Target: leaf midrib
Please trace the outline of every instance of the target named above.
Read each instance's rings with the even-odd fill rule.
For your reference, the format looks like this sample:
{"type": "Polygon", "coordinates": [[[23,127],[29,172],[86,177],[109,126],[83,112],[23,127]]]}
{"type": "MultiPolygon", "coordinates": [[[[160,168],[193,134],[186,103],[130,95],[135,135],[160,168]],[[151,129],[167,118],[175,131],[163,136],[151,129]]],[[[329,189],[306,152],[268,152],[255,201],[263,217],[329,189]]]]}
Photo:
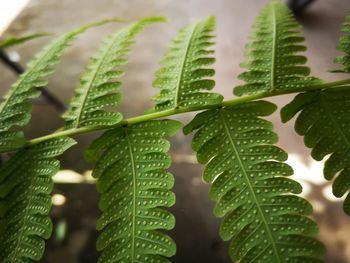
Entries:
{"type": "Polygon", "coordinates": [[[271,14],[272,22],[272,57],[271,61],[270,84],[270,89],[272,92],[275,88],[275,76],[276,64],[275,64],[277,49],[277,28],[276,15],[275,6],[273,3],[272,8],[272,16],[271,14]]]}
{"type": "MultiPolygon", "coordinates": [[[[13,250],[12,256],[11,255],[12,260],[10,262],[16,263],[16,261],[14,261],[20,253],[17,253],[18,249],[19,250],[21,242],[21,240],[23,240],[22,236],[26,236],[24,234],[24,228],[27,222],[25,219],[30,212],[30,210],[28,206],[27,204],[21,225],[19,234],[17,235],[15,248],[13,250]]],[[[28,194],[26,195],[26,199],[28,200],[32,199],[29,197],[32,197],[35,190],[34,188],[29,188],[28,194]]],[[[32,185],[33,180],[34,176],[32,175],[29,180],[30,181],[30,185],[32,185]]],[[[29,200],[28,203],[29,204],[30,204],[29,200]]]]}
{"type": "Polygon", "coordinates": [[[189,37],[185,46],[185,52],[183,58],[183,62],[181,65],[180,73],[178,79],[175,91],[175,95],[173,108],[177,108],[179,103],[180,95],[180,91],[183,85],[182,85],[186,67],[187,64],[188,54],[191,47],[194,35],[195,35],[196,29],[198,25],[197,24],[192,26],[190,37],[189,37]]]}
{"type": "Polygon", "coordinates": [[[260,207],[260,204],[256,196],[252,185],[247,174],[245,166],[242,161],[236,146],[232,138],[229,128],[228,128],[224,114],[220,111],[219,110],[219,114],[221,119],[224,126],[225,132],[229,140],[233,150],[237,158],[238,162],[239,165],[246,181],[250,192],[252,197],[253,197],[255,203],[259,214],[263,222],[265,228],[270,240],[270,244],[271,244],[275,255],[278,261],[278,262],[282,263],[282,261],[278,253],[278,251],[271,232],[268,226],[267,220],[266,219],[260,207]]]}
{"type": "Polygon", "coordinates": [[[132,222],[131,247],[131,262],[134,262],[135,258],[135,246],[136,226],[136,194],[137,190],[136,183],[136,169],[134,157],[134,153],[132,147],[131,141],[130,141],[128,133],[127,128],[124,129],[129,150],[130,160],[132,168],[132,172],[133,190],[133,197],[132,216],[132,222]]]}
{"type": "Polygon", "coordinates": [[[52,50],[53,49],[49,49],[45,54],[38,59],[33,67],[32,66],[30,71],[28,71],[24,72],[22,76],[19,80],[19,82],[14,84],[16,86],[12,86],[13,88],[9,90],[8,96],[6,96],[6,98],[0,106],[0,117],[6,111],[6,107],[11,100],[12,97],[16,95],[19,88],[25,80],[35,72],[37,67],[41,64],[42,61],[46,59],[47,54],[49,54],[52,50]]]}
{"type": "Polygon", "coordinates": [[[114,43],[119,36],[119,32],[118,32],[107,47],[105,51],[103,52],[102,57],[101,57],[97,67],[96,67],[92,77],[89,82],[86,89],[83,89],[83,97],[79,106],[77,109],[77,116],[74,122],[74,127],[77,128],[80,126],[80,121],[82,117],[87,99],[93,86],[99,72],[101,68],[104,63],[106,58],[109,53],[109,52],[114,45],[114,43]]]}

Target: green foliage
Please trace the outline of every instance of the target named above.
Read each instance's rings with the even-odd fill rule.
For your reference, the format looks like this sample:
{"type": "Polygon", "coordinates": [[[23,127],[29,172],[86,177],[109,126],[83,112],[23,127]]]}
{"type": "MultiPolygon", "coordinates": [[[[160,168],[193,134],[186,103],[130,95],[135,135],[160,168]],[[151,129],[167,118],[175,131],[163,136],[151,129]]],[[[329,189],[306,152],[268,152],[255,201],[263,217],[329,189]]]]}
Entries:
{"type": "MultiPolygon", "coordinates": [[[[312,148],[311,155],[315,160],[322,160],[328,155],[324,168],[324,175],[327,180],[333,180],[333,194],[338,197],[346,196],[343,206],[344,212],[350,215],[350,158],[349,154],[350,144],[349,119],[348,114],[350,110],[350,86],[345,85],[341,87],[325,90],[310,92],[299,93],[289,104],[282,108],[281,113],[282,121],[287,122],[298,114],[295,124],[295,129],[298,134],[304,136],[304,142],[307,147],[312,148]]],[[[332,72],[350,73],[350,16],[347,16],[341,30],[345,34],[339,39],[338,49],[346,54],[336,58],[335,62],[344,65],[343,69],[336,70],[332,72]]]]}
{"type": "Polygon", "coordinates": [[[0,105],[0,152],[7,151],[19,147],[25,143],[24,137],[22,131],[11,131],[10,129],[16,126],[24,126],[29,122],[31,115],[31,105],[30,100],[38,97],[40,94],[39,88],[47,85],[47,81],[43,79],[54,72],[53,66],[59,62],[59,59],[64,50],[77,35],[82,33],[91,27],[101,25],[111,21],[112,20],[105,20],[81,27],[73,31],[60,36],[47,46],[28,64],[28,68],[11,87],[7,94],[4,97],[0,105]]]}
{"type": "Polygon", "coordinates": [[[36,33],[34,34],[33,34],[21,37],[17,37],[11,36],[6,38],[2,40],[0,40],[0,49],[2,49],[10,47],[21,44],[25,42],[29,41],[33,39],[39,38],[41,37],[51,35],[47,33],[36,33]]]}
{"type": "Polygon", "coordinates": [[[217,203],[214,209],[215,216],[224,217],[220,230],[221,237],[225,240],[232,240],[230,247],[230,254],[233,260],[241,262],[322,262],[319,258],[323,253],[323,246],[314,237],[318,231],[315,222],[304,216],[313,212],[310,205],[306,200],[291,194],[298,194],[302,190],[300,185],[287,177],[293,173],[292,169],[282,161],[287,160],[287,154],[272,144],[277,142],[277,135],[272,132],[272,123],[257,117],[270,115],[276,108],[272,103],[261,101],[248,103],[233,107],[228,107],[206,111],[197,115],[192,122],[185,127],[185,134],[198,129],[193,139],[192,146],[197,153],[197,158],[199,162],[206,165],[203,177],[206,182],[211,183],[209,195],[217,203]]]}
{"type": "MultiPolygon", "coordinates": [[[[242,65],[248,70],[238,77],[246,82],[233,90],[237,96],[251,95],[223,102],[220,94],[211,92],[215,84],[214,79],[213,33],[216,18],[210,17],[182,28],[173,41],[157,72],[153,86],[161,90],[153,99],[156,104],[149,114],[126,119],[115,109],[121,101],[119,78],[125,73],[119,68],[125,65],[136,36],[147,24],[163,21],[161,17],[145,18],[106,37],[88,64],[77,86],[68,111],[63,116],[66,125],[57,132],[25,142],[23,133],[15,129],[28,124],[31,112],[31,100],[40,96],[39,88],[47,84],[44,78],[50,75],[64,50],[76,36],[91,27],[115,20],[106,20],[88,25],[61,36],[41,51],[29,65],[27,70],[11,88],[0,105],[0,152],[17,150],[0,169],[0,261],[6,263],[39,261],[44,251],[44,240],[51,235],[52,225],[48,215],[51,205],[52,176],[59,168],[59,163],[55,158],[75,143],[69,136],[105,129],[105,133],[93,142],[86,153],[86,159],[97,162],[93,172],[100,197],[99,207],[102,212],[96,227],[101,232],[96,245],[101,254],[98,262],[167,263],[176,251],[176,243],[164,232],[175,227],[175,217],[165,209],[175,204],[175,194],[171,191],[175,178],[167,171],[172,161],[167,153],[171,144],[165,139],[175,134],[182,124],[173,120],[155,120],[176,114],[204,109],[183,129],[186,134],[196,130],[192,144],[199,162],[206,165],[203,177],[206,182],[211,184],[209,195],[216,203],[213,214],[224,219],[219,232],[223,240],[231,240],[229,254],[233,260],[241,262],[280,263],[284,262],[303,263],[321,262],[325,247],[314,238],[318,231],[317,226],[308,216],[312,211],[312,206],[298,195],[302,190],[301,186],[289,177],[294,171],[286,164],[287,154],[274,145],[278,139],[272,128],[272,123],[262,119],[277,110],[274,104],[264,101],[253,101],[261,98],[303,91],[292,102],[281,110],[284,123],[298,114],[295,127],[297,132],[305,137],[306,146],[312,148],[312,157],[320,161],[328,154],[324,172],[327,180],[335,179],[333,185],[334,194],[339,197],[347,194],[343,209],[350,215],[350,155],[350,125],[348,114],[350,110],[350,80],[323,84],[318,80],[309,76],[311,70],[305,66],[306,58],[300,54],[305,50],[298,26],[287,7],[278,1],[272,1],[257,18],[247,53],[248,61],[242,65]]],[[[349,16],[343,28],[345,34],[340,41],[340,48],[346,55],[336,60],[346,67],[340,71],[349,73],[349,16]]],[[[38,36],[34,35],[0,42],[0,48],[20,43],[38,36]]]]}
{"type": "Polygon", "coordinates": [[[304,65],[307,60],[305,56],[300,55],[300,52],[305,51],[306,47],[301,44],[304,40],[299,31],[300,26],[295,20],[287,6],[279,1],[273,1],[266,6],[256,20],[250,42],[247,46],[247,51],[246,55],[249,60],[240,65],[248,70],[237,77],[247,83],[234,89],[234,94],[239,96],[267,92],[272,92],[281,89],[289,89],[313,84],[318,82],[316,79],[309,77],[310,69],[304,65]]]}
{"type": "Polygon", "coordinates": [[[341,30],[343,32],[343,36],[340,37],[338,45],[338,49],[346,54],[343,54],[345,55],[339,56],[335,59],[335,63],[341,64],[345,67],[344,68],[337,70],[332,71],[335,72],[346,73],[350,73],[350,16],[349,14],[346,18],[341,30]]]}
{"type": "MultiPolygon", "coordinates": [[[[350,124],[349,120],[350,104],[350,90],[348,85],[344,87],[322,91],[303,93],[298,95],[287,105],[281,110],[282,121],[286,122],[299,112],[295,125],[295,129],[298,134],[304,136],[304,141],[306,146],[312,149],[311,156],[316,160],[321,160],[330,155],[325,163],[324,170],[324,175],[327,180],[331,180],[336,177],[333,183],[333,192],[336,197],[341,197],[350,191],[350,158],[349,154],[350,144],[350,124]]],[[[350,196],[348,193],[343,206],[345,212],[350,215],[350,196]]]]}
{"type": "Polygon", "coordinates": [[[59,170],[59,163],[54,157],[59,155],[75,143],[72,139],[62,137],[46,141],[27,149],[23,149],[17,152],[0,170],[0,258],[2,263],[22,263],[40,260],[44,252],[44,248],[45,244],[43,239],[47,239],[50,235],[52,231],[52,224],[48,216],[51,206],[51,199],[50,194],[53,187],[52,176],[59,170]]]}
{"type": "Polygon", "coordinates": [[[213,56],[214,51],[208,49],[215,43],[211,42],[213,37],[212,32],[215,27],[215,17],[209,17],[204,20],[197,23],[190,24],[182,29],[177,35],[173,41],[162,62],[163,67],[155,73],[156,77],[153,86],[161,89],[159,94],[152,99],[157,103],[153,111],[159,111],[169,109],[217,104],[221,102],[223,98],[220,94],[207,92],[215,86],[214,80],[208,78],[212,77],[215,73],[214,69],[208,68],[216,61],[213,56]]]}
{"type": "Polygon", "coordinates": [[[168,120],[161,121],[150,121],[126,127],[110,130],[103,135],[94,142],[88,152],[89,159],[97,159],[97,163],[92,175],[97,179],[97,189],[101,194],[99,206],[102,211],[102,215],[97,222],[97,230],[103,230],[97,241],[97,249],[103,251],[98,262],[169,262],[165,257],[174,256],[176,249],[175,244],[170,237],[158,231],[160,229],[172,229],[175,224],[175,219],[170,213],[160,208],[172,206],[175,202],[175,196],[170,190],[173,186],[174,180],[173,176],[164,170],[171,164],[170,158],[166,153],[171,145],[163,138],[173,135],[181,126],[179,122],[168,120]]]}
{"type": "Polygon", "coordinates": [[[117,32],[106,37],[103,41],[102,45],[97,52],[91,59],[85,72],[82,77],[79,85],[75,90],[75,95],[71,101],[70,108],[63,116],[66,121],[66,128],[76,128],[86,126],[107,126],[114,125],[122,120],[122,115],[118,112],[102,110],[105,108],[117,106],[121,100],[121,95],[117,92],[122,84],[116,80],[125,73],[115,68],[127,64],[127,56],[130,52],[130,47],[134,42],[135,37],[147,24],[164,21],[165,19],[161,17],[153,17],[143,19],[117,32]]]}

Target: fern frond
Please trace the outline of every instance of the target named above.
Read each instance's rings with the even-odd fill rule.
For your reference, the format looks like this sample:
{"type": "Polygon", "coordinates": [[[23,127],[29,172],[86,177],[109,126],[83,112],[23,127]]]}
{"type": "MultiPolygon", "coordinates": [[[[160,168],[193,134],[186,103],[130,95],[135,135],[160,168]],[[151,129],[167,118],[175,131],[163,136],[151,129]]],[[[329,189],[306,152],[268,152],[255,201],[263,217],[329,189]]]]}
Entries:
{"type": "Polygon", "coordinates": [[[350,86],[337,88],[321,91],[311,92],[298,94],[293,100],[281,110],[282,121],[286,122],[299,112],[295,125],[295,129],[298,134],[304,136],[304,142],[307,147],[312,148],[311,156],[316,160],[321,160],[330,155],[325,163],[324,170],[324,175],[327,180],[331,180],[336,177],[333,183],[333,192],[336,197],[341,197],[347,193],[347,196],[344,202],[343,207],[344,211],[350,215],[350,196],[349,192],[350,188],[350,125],[349,121],[350,107],[350,86]]]}
{"type": "Polygon", "coordinates": [[[50,35],[49,33],[35,33],[26,36],[18,37],[10,36],[2,40],[0,40],[0,49],[2,49],[10,47],[24,43],[33,39],[34,39],[50,35]]]}
{"type": "Polygon", "coordinates": [[[345,73],[350,73],[350,15],[346,16],[346,17],[342,27],[341,30],[343,34],[339,39],[338,46],[337,45],[338,50],[339,50],[345,53],[344,55],[336,57],[335,61],[333,62],[340,64],[344,66],[342,69],[335,70],[332,72],[345,73]]]}
{"type": "Polygon", "coordinates": [[[161,17],[149,17],[141,20],[117,32],[106,37],[103,41],[102,45],[90,61],[85,72],[82,77],[79,85],[76,89],[75,95],[71,101],[71,108],[62,116],[66,121],[66,128],[76,128],[84,126],[106,126],[113,125],[122,120],[122,115],[118,112],[103,110],[104,108],[117,106],[121,100],[121,95],[117,92],[122,84],[115,80],[122,76],[125,72],[116,69],[121,66],[127,64],[127,56],[130,52],[130,46],[134,43],[134,39],[139,32],[148,24],[157,22],[166,21],[161,17]]]}
{"type": "Polygon", "coordinates": [[[29,122],[31,115],[31,108],[30,99],[37,98],[40,94],[39,88],[47,85],[47,81],[42,78],[46,77],[54,72],[53,66],[59,62],[59,59],[64,50],[77,35],[82,33],[91,27],[101,25],[111,21],[110,19],[98,22],[89,24],[59,37],[37,54],[33,60],[28,64],[28,68],[10,88],[0,105],[0,152],[1,152],[17,148],[23,145],[25,141],[23,133],[20,131],[10,131],[10,129],[16,126],[24,126],[29,122]]]}
{"type": "Polygon", "coordinates": [[[99,206],[103,213],[97,222],[97,230],[103,230],[97,241],[97,249],[103,252],[98,262],[155,262],[160,263],[169,262],[165,257],[174,256],[176,249],[175,244],[171,238],[157,230],[162,229],[173,229],[175,222],[173,215],[159,207],[171,207],[175,202],[175,195],[170,191],[174,182],[173,176],[165,170],[171,163],[170,157],[166,153],[171,145],[163,138],[173,135],[181,126],[179,122],[168,120],[161,121],[149,121],[131,126],[110,130],[93,142],[92,146],[87,153],[89,159],[98,159],[93,175],[97,180],[97,189],[101,194],[99,206]]]}
{"type": "Polygon", "coordinates": [[[220,103],[224,99],[221,95],[216,93],[206,92],[212,90],[215,85],[215,81],[209,78],[215,75],[215,70],[209,67],[215,62],[215,58],[211,55],[215,52],[209,48],[215,43],[211,42],[213,37],[212,32],[215,27],[215,17],[209,17],[197,23],[191,24],[183,28],[174,39],[170,48],[165,55],[165,57],[161,63],[164,66],[155,72],[156,78],[152,85],[160,89],[160,93],[152,99],[157,103],[153,111],[157,111],[192,106],[200,106],[220,103]]]}
{"type": "Polygon", "coordinates": [[[44,240],[51,236],[52,224],[48,216],[51,206],[51,199],[50,195],[53,185],[52,176],[59,170],[59,163],[54,157],[58,156],[75,143],[71,138],[60,138],[43,142],[30,148],[21,150],[14,155],[0,170],[0,258],[2,263],[26,263],[32,260],[39,261],[43,254],[45,244],[44,240]]]}
{"type": "Polygon", "coordinates": [[[304,40],[299,30],[300,27],[294,18],[287,6],[279,1],[273,1],[266,6],[257,18],[253,27],[253,31],[250,42],[247,46],[247,51],[246,55],[249,60],[245,63],[240,65],[248,70],[240,74],[238,78],[246,82],[246,84],[235,87],[234,94],[239,96],[267,92],[282,89],[286,89],[315,84],[320,82],[313,78],[309,77],[310,69],[304,65],[307,60],[305,56],[300,55],[300,52],[305,51],[306,47],[302,43],[304,40]]]}
{"type": "Polygon", "coordinates": [[[271,123],[258,117],[270,115],[277,107],[273,104],[262,101],[242,104],[234,107],[228,107],[206,111],[197,115],[192,122],[184,127],[185,134],[198,129],[193,139],[192,146],[197,153],[197,158],[199,162],[206,165],[203,177],[206,182],[211,183],[209,195],[213,200],[217,201],[214,211],[215,215],[224,219],[220,229],[220,235],[225,240],[232,240],[229,250],[230,256],[241,263],[250,262],[322,262],[319,258],[323,252],[323,245],[313,238],[317,232],[317,225],[305,215],[312,213],[312,207],[307,201],[295,195],[301,192],[302,188],[298,183],[288,178],[294,172],[287,164],[283,163],[287,158],[287,153],[273,145],[277,140],[277,135],[273,132],[271,123]]]}

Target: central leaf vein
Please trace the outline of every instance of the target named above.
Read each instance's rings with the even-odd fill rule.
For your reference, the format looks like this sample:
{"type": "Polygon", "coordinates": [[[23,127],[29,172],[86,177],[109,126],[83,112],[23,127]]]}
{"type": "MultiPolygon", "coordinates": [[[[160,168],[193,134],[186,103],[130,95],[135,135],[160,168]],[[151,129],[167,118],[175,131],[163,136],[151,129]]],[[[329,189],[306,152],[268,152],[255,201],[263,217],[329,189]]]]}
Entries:
{"type": "Polygon", "coordinates": [[[257,208],[259,214],[267,234],[270,240],[271,246],[272,244],[273,251],[279,263],[283,262],[282,261],[277,250],[277,249],[273,236],[271,232],[264,214],[260,206],[260,204],[256,195],[254,191],[254,189],[251,183],[244,164],[242,160],[232,137],[224,115],[223,113],[219,111],[220,117],[222,121],[225,131],[226,135],[230,142],[230,144],[235,155],[238,161],[239,167],[240,167],[248,186],[249,191],[257,208]]]}

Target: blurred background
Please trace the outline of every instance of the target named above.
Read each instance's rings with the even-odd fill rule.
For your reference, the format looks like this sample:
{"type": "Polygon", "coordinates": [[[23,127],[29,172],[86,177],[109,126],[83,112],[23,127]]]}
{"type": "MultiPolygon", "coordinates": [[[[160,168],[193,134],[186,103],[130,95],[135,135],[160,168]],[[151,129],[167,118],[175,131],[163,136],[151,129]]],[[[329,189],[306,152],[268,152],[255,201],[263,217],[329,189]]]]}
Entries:
{"type": "MultiPolygon", "coordinates": [[[[268,0],[146,0],[59,0],[1,0],[0,5],[0,38],[12,35],[19,36],[36,32],[48,32],[59,34],[89,22],[104,18],[119,17],[132,21],[145,16],[163,15],[168,17],[169,23],[149,26],[138,38],[129,63],[125,68],[127,75],[122,79],[124,100],[119,109],[127,117],[139,115],[152,106],[148,98],[157,92],[151,86],[154,71],[159,67],[159,62],[171,39],[180,28],[188,23],[212,14],[217,17],[216,72],[216,91],[224,94],[226,99],[232,98],[232,88],[241,83],[236,78],[241,71],[238,64],[244,60],[243,50],[255,17],[268,0]]],[[[54,232],[47,244],[45,256],[40,262],[55,263],[85,263],[96,262],[98,254],[95,250],[95,241],[98,234],[95,229],[95,222],[99,215],[98,198],[90,172],[92,166],[85,162],[82,154],[93,138],[98,137],[97,133],[77,137],[79,144],[68,151],[62,157],[62,171],[55,176],[56,184],[53,195],[53,208],[51,214],[54,224],[54,232]]],[[[176,263],[205,262],[226,263],[230,261],[227,255],[227,243],[222,242],[218,235],[219,220],[212,215],[213,203],[207,199],[208,186],[201,181],[202,166],[196,164],[194,155],[190,147],[191,138],[180,133],[172,139],[171,154],[173,158],[173,164],[170,170],[175,175],[176,181],[174,190],[177,196],[177,204],[171,209],[177,219],[176,229],[169,233],[176,241],[178,248],[177,255],[171,260],[176,263]]],[[[279,145],[291,154],[287,162],[295,169],[295,178],[304,184],[303,196],[307,197],[314,206],[313,218],[317,221],[320,227],[319,237],[327,246],[326,262],[337,263],[350,262],[350,218],[343,213],[340,200],[332,197],[330,185],[322,178],[322,163],[313,161],[309,156],[309,150],[303,145],[302,138],[295,134],[292,123],[284,124],[280,123],[279,115],[275,114],[271,118],[280,137],[279,145]]],[[[345,15],[350,8],[350,0],[316,0],[304,10],[298,9],[299,20],[303,25],[308,49],[307,54],[313,75],[329,81],[346,78],[340,74],[332,74],[327,71],[337,67],[333,62],[333,58],[340,53],[336,51],[336,43],[340,33],[339,28],[345,15]]],[[[57,99],[66,105],[73,94],[73,90],[85,65],[103,37],[124,25],[122,24],[110,24],[90,30],[78,38],[66,52],[54,75],[50,79],[47,90],[57,99]]],[[[61,111],[42,97],[35,104],[32,121],[26,129],[27,138],[31,138],[53,132],[62,125],[61,111]]],[[[46,37],[6,50],[8,58],[24,66],[42,47],[50,41],[50,37],[46,37]]],[[[18,76],[11,68],[0,61],[0,92],[2,96],[18,76]]],[[[291,100],[292,96],[285,96],[270,100],[282,106],[291,100]]],[[[176,118],[186,123],[192,118],[194,114],[187,114],[176,118]]]]}

